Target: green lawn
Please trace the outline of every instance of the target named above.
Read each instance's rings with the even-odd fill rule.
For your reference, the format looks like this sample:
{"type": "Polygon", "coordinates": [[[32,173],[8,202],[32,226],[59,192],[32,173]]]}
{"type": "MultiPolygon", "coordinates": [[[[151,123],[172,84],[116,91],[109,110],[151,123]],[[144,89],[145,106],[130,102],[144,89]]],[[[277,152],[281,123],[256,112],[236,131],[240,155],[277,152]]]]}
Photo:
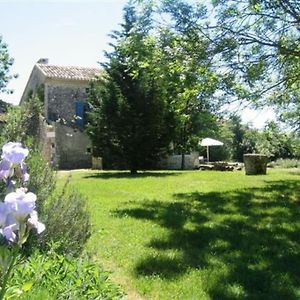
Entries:
{"type": "MultiPolygon", "coordinates": [[[[130,298],[165,299],[300,299],[300,171],[282,170],[269,170],[267,176],[245,176],[243,172],[224,172],[202,171],[180,172],[147,172],[133,177],[126,173],[85,171],[72,173],[71,183],[87,196],[93,224],[93,234],[87,246],[101,264],[108,270],[112,271],[112,278],[122,284],[130,298]]],[[[66,177],[68,173],[60,173],[60,181],[66,177]]]]}

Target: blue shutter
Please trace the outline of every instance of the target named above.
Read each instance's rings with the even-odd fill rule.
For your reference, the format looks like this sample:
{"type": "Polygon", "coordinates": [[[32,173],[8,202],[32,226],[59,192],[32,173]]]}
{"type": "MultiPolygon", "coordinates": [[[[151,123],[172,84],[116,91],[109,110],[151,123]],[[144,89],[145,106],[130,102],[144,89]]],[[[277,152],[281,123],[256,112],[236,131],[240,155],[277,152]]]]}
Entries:
{"type": "Polygon", "coordinates": [[[82,127],[83,127],[84,123],[84,103],[80,101],[76,101],[76,105],[75,110],[76,119],[75,122],[77,126],[82,127]]]}

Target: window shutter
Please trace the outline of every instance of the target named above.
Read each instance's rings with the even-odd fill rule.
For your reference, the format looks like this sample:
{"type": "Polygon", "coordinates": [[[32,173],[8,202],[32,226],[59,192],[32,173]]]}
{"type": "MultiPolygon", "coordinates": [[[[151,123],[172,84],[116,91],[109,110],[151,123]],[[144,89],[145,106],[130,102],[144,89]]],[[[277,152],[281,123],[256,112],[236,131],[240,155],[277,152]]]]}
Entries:
{"type": "Polygon", "coordinates": [[[76,119],[75,122],[77,126],[82,127],[83,127],[84,123],[84,103],[80,101],[76,101],[76,105],[75,110],[76,119]]]}

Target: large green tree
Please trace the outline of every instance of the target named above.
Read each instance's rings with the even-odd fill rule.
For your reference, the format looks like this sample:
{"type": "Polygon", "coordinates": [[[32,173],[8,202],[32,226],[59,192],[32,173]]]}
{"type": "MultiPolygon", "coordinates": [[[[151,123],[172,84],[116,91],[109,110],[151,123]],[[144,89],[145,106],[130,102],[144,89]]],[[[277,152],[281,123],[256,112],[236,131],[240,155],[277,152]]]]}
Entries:
{"type": "Polygon", "coordinates": [[[193,12],[193,7],[183,1],[162,1],[159,12],[163,17],[167,16],[168,21],[163,24],[158,24],[160,48],[162,49],[162,59],[160,63],[161,69],[172,108],[175,114],[176,124],[176,133],[174,141],[176,151],[182,154],[182,169],[184,169],[185,163],[184,155],[195,148],[200,138],[215,121],[213,113],[217,107],[216,97],[213,97],[219,86],[220,80],[213,67],[212,60],[213,54],[210,50],[210,42],[208,38],[194,26],[193,19],[205,17],[203,7],[199,7],[193,12]]]}
{"type": "Polygon", "coordinates": [[[124,9],[124,21],[121,31],[112,33],[116,43],[112,44],[113,51],[107,54],[108,62],[103,64],[104,71],[102,79],[92,86],[90,102],[92,109],[89,115],[90,123],[88,130],[94,145],[95,150],[106,159],[115,157],[123,162],[134,174],[140,169],[152,167],[160,156],[166,153],[173,136],[172,116],[163,86],[163,82],[158,71],[159,67],[157,59],[160,55],[160,50],[156,45],[155,38],[151,35],[152,23],[152,6],[147,4],[138,11],[132,0],[124,9]]]}
{"type": "Polygon", "coordinates": [[[13,64],[13,60],[9,55],[7,44],[4,42],[2,37],[0,34],[0,93],[7,92],[11,92],[6,88],[9,81],[9,80],[14,76],[10,74],[10,68],[13,64]]]}
{"type": "Polygon", "coordinates": [[[235,76],[235,94],[240,99],[249,99],[258,105],[269,105],[276,104],[283,119],[289,119],[294,127],[300,127],[300,120],[299,116],[300,108],[299,92],[300,88],[300,6],[298,0],[212,0],[215,19],[211,19],[207,29],[215,46],[215,52],[219,54],[220,60],[220,71],[230,73],[235,76]]]}
{"type": "Polygon", "coordinates": [[[223,93],[229,102],[236,101],[241,101],[253,104],[257,106],[275,105],[283,120],[289,120],[294,127],[300,128],[300,104],[299,97],[300,83],[299,79],[300,71],[300,50],[299,46],[300,32],[300,6],[298,0],[212,0],[207,2],[180,0],[176,1],[168,0],[161,0],[167,10],[172,13],[173,23],[176,29],[189,34],[191,28],[201,36],[205,36],[209,42],[208,50],[211,55],[216,71],[222,76],[223,93]]]}

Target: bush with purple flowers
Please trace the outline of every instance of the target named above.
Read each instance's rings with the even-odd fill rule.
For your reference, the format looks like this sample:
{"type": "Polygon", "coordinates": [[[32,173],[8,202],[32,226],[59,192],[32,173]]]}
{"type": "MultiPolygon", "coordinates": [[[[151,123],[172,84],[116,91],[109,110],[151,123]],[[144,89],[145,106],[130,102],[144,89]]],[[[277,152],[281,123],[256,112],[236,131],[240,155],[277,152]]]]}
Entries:
{"type": "Polygon", "coordinates": [[[22,143],[10,142],[3,146],[0,164],[0,179],[5,183],[6,189],[6,194],[4,201],[0,202],[0,222],[1,246],[0,256],[1,284],[0,299],[3,299],[6,292],[7,283],[14,267],[19,253],[27,239],[31,230],[35,229],[38,234],[42,233],[45,229],[45,225],[38,220],[38,215],[36,209],[36,194],[27,191],[26,184],[29,179],[25,159],[28,155],[29,151],[20,144],[22,143]]]}

